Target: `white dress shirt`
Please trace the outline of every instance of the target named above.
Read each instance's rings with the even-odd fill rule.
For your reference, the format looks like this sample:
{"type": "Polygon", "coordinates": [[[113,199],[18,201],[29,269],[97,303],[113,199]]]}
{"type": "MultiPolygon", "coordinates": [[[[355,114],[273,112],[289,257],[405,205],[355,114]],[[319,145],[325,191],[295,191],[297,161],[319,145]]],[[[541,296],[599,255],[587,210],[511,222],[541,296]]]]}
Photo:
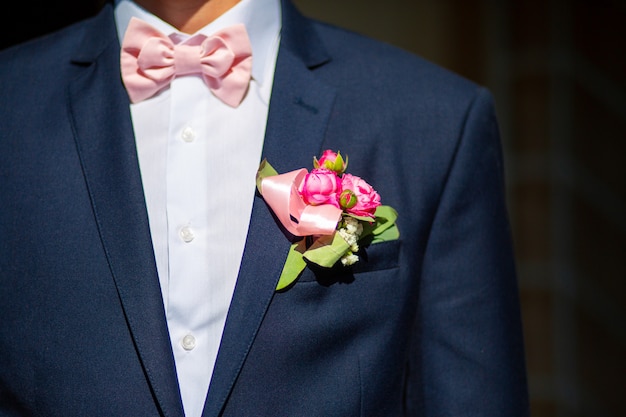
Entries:
{"type": "MultiPolygon", "coordinates": [[[[197,417],[201,415],[239,269],[247,233],[255,188],[255,175],[260,162],[280,33],[280,0],[243,0],[198,33],[209,35],[231,24],[242,23],[246,26],[253,50],[252,79],[247,95],[239,107],[231,109],[212,94],[199,76],[183,76],[174,79],[169,87],[150,99],[130,105],[156,262],[183,404],[187,417],[197,417]]],[[[135,16],[154,26],[177,43],[184,42],[194,36],[179,33],[176,29],[128,0],[118,0],[114,9],[120,41],[131,17],[135,16]]]]}

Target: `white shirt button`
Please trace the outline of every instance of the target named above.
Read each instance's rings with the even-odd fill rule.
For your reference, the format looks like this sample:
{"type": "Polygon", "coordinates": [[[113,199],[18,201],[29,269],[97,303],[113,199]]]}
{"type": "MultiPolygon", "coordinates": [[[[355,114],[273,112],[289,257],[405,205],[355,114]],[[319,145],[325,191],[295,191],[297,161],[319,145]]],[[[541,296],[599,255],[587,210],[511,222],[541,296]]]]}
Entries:
{"type": "Polygon", "coordinates": [[[185,226],[181,228],[180,232],[180,236],[181,238],[184,242],[188,243],[194,240],[195,236],[193,231],[189,226],[185,226]]]}
{"type": "Polygon", "coordinates": [[[190,127],[186,127],[182,130],[181,135],[181,137],[183,141],[189,143],[194,141],[196,137],[196,134],[194,130],[190,127]]]}
{"type": "Polygon", "coordinates": [[[188,334],[182,339],[181,344],[183,348],[187,351],[193,350],[195,348],[196,344],[196,340],[194,336],[190,334],[188,334]]]}

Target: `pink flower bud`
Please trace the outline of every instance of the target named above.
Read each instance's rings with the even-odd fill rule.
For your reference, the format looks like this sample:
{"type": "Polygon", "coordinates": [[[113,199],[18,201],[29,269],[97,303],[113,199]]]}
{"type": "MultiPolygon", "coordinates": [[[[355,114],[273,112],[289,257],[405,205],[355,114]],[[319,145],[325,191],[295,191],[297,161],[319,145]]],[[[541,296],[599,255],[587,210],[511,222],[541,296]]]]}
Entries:
{"type": "Polygon", "coordinates": [[[306,175],[300,187],[300,193],[304,201],[308,204],[312,205],[331,204],[339,208],[338,197],[342,191],[341,184],[341,180],[334,171],[328,169],[320,168],[313,170],[306,175]]]}
{"type": "Polygon", "coordinates": [[[339,201],[340,207],[345,210],[353,208],[356,204],[357,204],[358,200],[355,194],[352,190],[343,190],[341,194],[340,193],[339,201]]]}
{"type": "Polygon", "coordinates": [[[313,163],[315,168],[323,168],[331,170],[337,173],[337,175],[342,175],[347,167],[347,157],[345,161],[339,152],[335,153],[334,151],[330,150],[325,150],[319,160],[314,157],[313,163]]]}
{"type": "Polygon", "coordinates": [[[375,214],[376,208],[381,205],[379,194],[365,181],[360,177],[349,174],[344,174],[342,178],[342,182],[341,186],[344,191],[349,190],[353,192],[357,199],[357,203],[350,208],[346,207],[346,212],[359,216],[364,216],[374,218],[375,214]]]}

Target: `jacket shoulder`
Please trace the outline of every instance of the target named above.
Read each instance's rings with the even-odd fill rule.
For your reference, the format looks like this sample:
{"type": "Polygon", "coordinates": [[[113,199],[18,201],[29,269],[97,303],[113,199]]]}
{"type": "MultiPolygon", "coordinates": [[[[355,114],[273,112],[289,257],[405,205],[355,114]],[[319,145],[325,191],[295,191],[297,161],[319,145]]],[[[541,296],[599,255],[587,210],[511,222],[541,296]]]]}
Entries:
{"type": "Polygon", "coordinates": [[[65,71],[71,70],[71,64],[87,54],[96,54],[117,38],[116,34],[111,5],[107,4],[97,15],[79,21],[50,33],[7,48],[0,52],[0,78],[4,80],[10,80],[14,83],[24,83],[31,84],[40,80],[47,83],[64,79],[65,71]]]}
{"type": "Polygon", "coordinates": [[[326,70],[335,72],[334,77],[340,76],[343,85],[357,84],[361,86],[378,89],[382,91],[414,93],[418,92],[422,96],[436,95],[437,97],[456,96],[465,96],[473,98],[482,87],[476,83],[419,55],[390,44],[356,32],[318,21],[312,21],[317,33],[332,57],[326,70]]]}

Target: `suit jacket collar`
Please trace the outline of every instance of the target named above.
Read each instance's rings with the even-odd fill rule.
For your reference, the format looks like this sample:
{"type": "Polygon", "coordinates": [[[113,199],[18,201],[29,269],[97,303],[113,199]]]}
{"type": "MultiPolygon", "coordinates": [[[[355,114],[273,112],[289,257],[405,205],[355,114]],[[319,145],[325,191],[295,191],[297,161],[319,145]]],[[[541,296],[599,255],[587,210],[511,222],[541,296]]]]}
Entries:
{"type": "MultiPolygon", "coordinates": [[[[182,407],[151,242],[148,222],[129,109],[129,101],[120,78],[119,67],[119,42],[115,27],[112,4],[106,4],[101,13],[85,26],[84,46],[74,54],[73,64],[79,75],[69,88],[69,113],[72,118],[77,145],[98,226],[112,273],[137,351],[158,404],[165,416],[183,416],[182,407]]],[[[283,1],[282,9],[283,23],[263,153],[279,172],[310,166],[314,155],[319,155],[323,147],[324,134],[336,91],[316,78],[314,70],[330,60],[311,22],[299,14],[289,1],[283,1]]],[[[290,243],[261,197],[257,197],[254,203],[245,250],[205,406],[203,417],[218,416],[223,409],[240,373],[255,337],[275,293],[275,289],[290,243]]]]}

